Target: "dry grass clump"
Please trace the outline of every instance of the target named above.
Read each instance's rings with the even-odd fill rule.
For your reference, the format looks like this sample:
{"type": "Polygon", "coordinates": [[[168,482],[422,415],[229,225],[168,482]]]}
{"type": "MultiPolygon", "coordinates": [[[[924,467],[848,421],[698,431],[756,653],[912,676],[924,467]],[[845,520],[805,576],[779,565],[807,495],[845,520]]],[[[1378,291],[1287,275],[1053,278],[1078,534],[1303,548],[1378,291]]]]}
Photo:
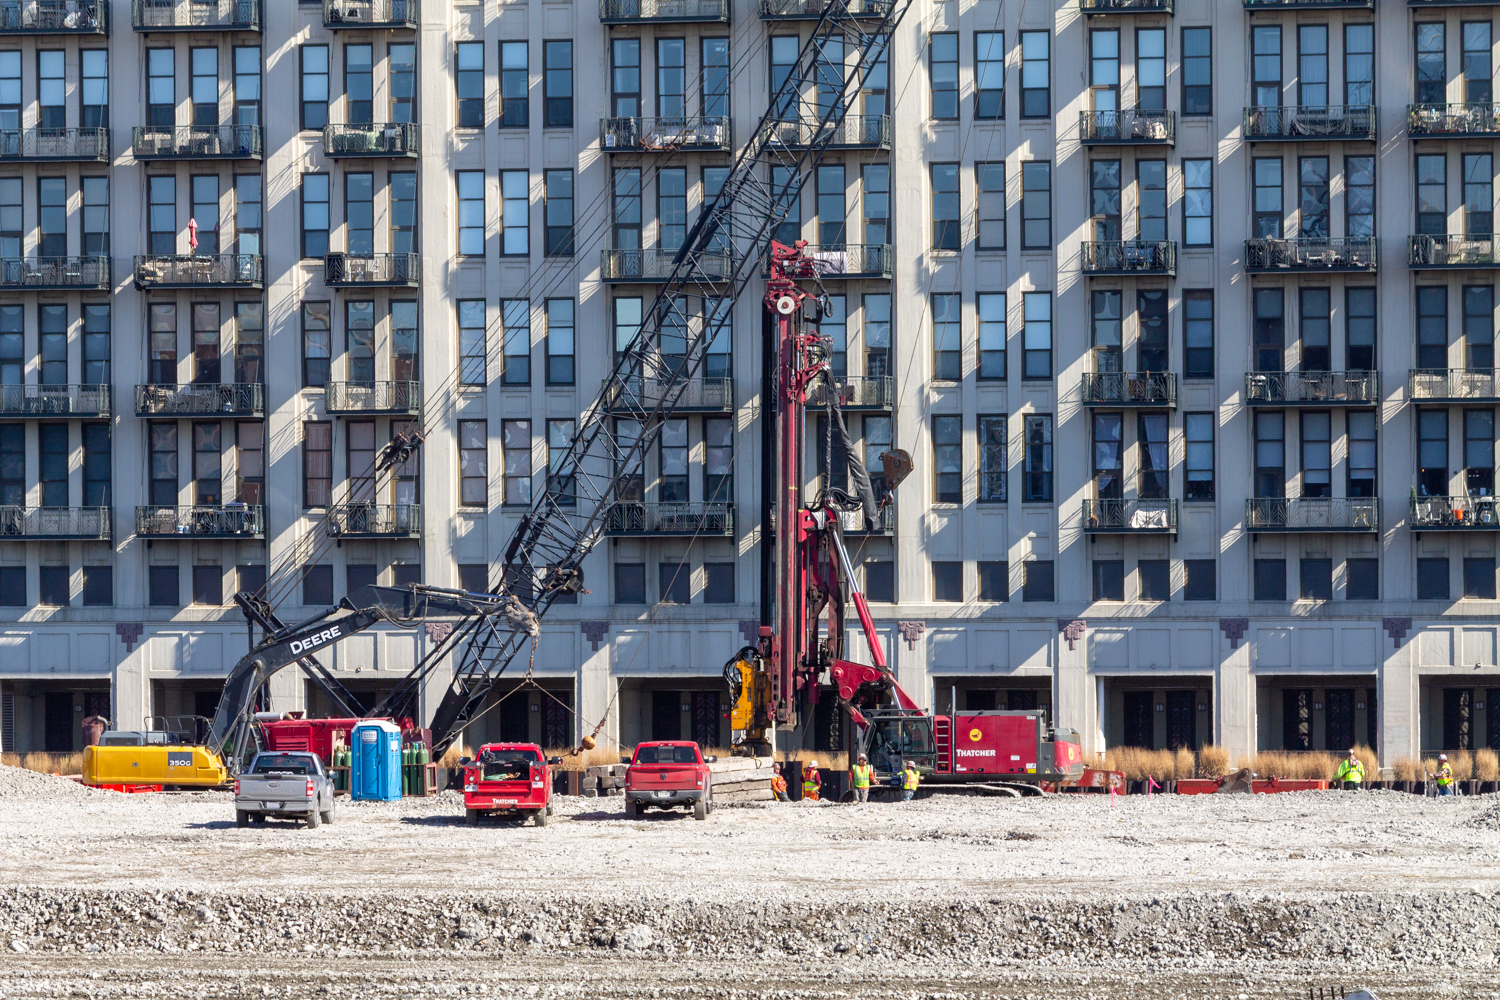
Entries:
{"type": "Polygon", "coordinates": [[[54,753],[34,752],[32,753],[10,753],[0,754],[0,764],[21,768],[47,774],[69,775],[82,773],[83,753],[54,753]]]}
{"type": "Polygon", "coordinates": [[[452,744],[436,762],[437,766],[447,769],[454,769],[459,767],[459,762],[462,757],[472,757],[474,752],[471,748],[457,744],[452,744]]]}
{"type": "Polygon", "coordinates": [[[1305,752],[1263,751],[1253,755],[1247,763],[1256,775],[1264,777],[1275,777],[1292,779],[1333,780],[1341,758],[1333,754],[1324,752],[1305,752]]]}
{"type": "Polygon", "coordinates": [[[1495,750],[1486,748],[1475,751],[1474,756],[1474,772],[1473,777],[1482,781],[1500,781],[1500,755],[1495,750]]]}
{"type": "Polygon", "coordinates": [[[1203,747],[1198,753],[1198,776],[1206,778],[1217,778],[1226,775],[1230,772],[1230,754],[1226,748],[1209,745],[1203,747]]]}
{"type": "Polygon", "coordinates": [[[1223,748],[1209,745],[1196,752],[1183,748],[1176,750],[1152,750],[1130,746],[1110,748],[1105,752],[1104,769],[1122,771],[1128,780],[1145,780],[1149,777],[1158,780],[1199,778],[1216,778],[1229,773],[1229,752],[1223,748]]]}
{"type": "Polygon", "coordinates": [[[849,769],[849,759],[847,753],[822,752],[806,750],[778,752],[775,756],[781,761],[798,761],[802,762],[817,761],[821,771],[843,771],[849,769]]]}
{"type": "Polygon", "coordinates": [[[1392,768],[1396,781],[1415,781],[1421,778],[1421,764],[1413,758],[1404,756],[1394,759],[1392,768]]]}

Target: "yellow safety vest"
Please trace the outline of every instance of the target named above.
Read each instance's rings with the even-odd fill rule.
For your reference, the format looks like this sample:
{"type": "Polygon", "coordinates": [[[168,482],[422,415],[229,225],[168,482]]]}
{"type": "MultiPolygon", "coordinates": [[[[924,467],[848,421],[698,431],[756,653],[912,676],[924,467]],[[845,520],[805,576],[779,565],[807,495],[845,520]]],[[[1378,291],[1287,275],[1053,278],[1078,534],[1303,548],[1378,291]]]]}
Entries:
{"type": "Polygon", "coordinates": [[[802,783],[804,794],[811,792],[816,792],[820,787],[820,781],[817,777],[817,772],[806,772],[802,783]],[[807,777],[809,773],[813,777],[807,777]]]}
{"type": "Polygon", "coordinates": [[[912,791],[916,790],[918,787],[920,776],[919,772],[913,769],[903,771],[903,790],[912,791]]]}
{"type": "Polygon", "coordinates": [[[873,766],[867,764],[863,765],[856,764],[852,766],[851,771],[853,782],[853,787],[858,788],[870,788],[874,771],[873,766]]]}
{"type": "Polygon", "coordinates": [[[1364,771],[1362,762],[1345,760],[1341,764],[1336,776],[1336,780],[1354,783],[1362,783],[1364,779],[1364,771]]]}
{"type": "Polygon", "coordinates": [[[1453,778],[1451,765],[1444,763],[1440,769],[1436,777],[1437,783],[1441,786],[1446,786],[1452,784],[1453,778]]]}

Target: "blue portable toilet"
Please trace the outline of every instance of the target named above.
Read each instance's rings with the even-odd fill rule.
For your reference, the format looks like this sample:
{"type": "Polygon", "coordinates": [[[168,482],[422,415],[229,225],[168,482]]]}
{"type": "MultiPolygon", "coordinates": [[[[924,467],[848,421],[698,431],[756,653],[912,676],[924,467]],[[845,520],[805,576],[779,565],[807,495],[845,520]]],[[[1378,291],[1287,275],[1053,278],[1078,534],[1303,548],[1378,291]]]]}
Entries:
{"type": "Polygon", "coordinates": [[[352,753],[351,768],[351,797],[355,800],[399,801],[402,797],[401,766],[401,732],[392,722],[381,720],[372,720],[360,723],[352,729],[350,739],[352,753]]]}

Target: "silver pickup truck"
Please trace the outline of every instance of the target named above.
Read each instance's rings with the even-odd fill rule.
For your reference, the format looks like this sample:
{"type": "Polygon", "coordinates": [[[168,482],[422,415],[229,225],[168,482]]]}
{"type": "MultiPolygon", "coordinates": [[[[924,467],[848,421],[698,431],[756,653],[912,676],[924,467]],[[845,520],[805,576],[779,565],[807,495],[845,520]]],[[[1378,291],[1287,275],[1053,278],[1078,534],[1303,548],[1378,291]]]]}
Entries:
{"type": "Polygon", "coordinates": [[[255,757],[250,766],[235,781],[236,826],[243,828],[253,822],[262,823],[269,817],[303,819],[310,830],[324,823],[332,823],[334,816],[334,786],[316,754],[303,752],[262,752],[255,757]]]}

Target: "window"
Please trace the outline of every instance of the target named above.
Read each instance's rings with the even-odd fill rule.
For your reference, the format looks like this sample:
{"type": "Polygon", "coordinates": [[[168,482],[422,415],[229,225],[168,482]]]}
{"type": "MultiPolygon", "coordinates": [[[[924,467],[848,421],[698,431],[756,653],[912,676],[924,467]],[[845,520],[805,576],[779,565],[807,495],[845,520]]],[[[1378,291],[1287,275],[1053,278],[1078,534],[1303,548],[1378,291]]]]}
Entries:
{"type": "MultiPolygon", "coordinates": [[[[770,39],[769,54],[769,91],[772,98],[777,95],[795,67],[800,45],[799,36],[774,36],[770,39]]],[[[784,96],[782,104],[777,108],[777,113],[787,119],[796,120],[797,95],[793,92],[784,96]]]]}
{"type": "Polygon", "coordinates": [[[0,606],[9,607],[23,607],[27,605],[26,590],[26,571],[23,565],[13,567],[0,567],[0,606]]]}
{"type": "Polygon", "coordinates": [[[260,421],[244,421],[236,424],[237,466],[237,483],[236,500],[241,503],[255,505],[263,503],[265,460],[265,423],[260,421]]]}
{"type": "Polygon", "coordinates": [[[1027,161],[1022,163],[1022,192],[1021,205],[1022,227],[1022,249],[1046,249],[1051,247],[1050,161],[1027,161]]]}
{"type": "Polygon", "coordinates": [[[1278,288],[1260,288],[1254,290],[1255,358],[1255,370],[1260,371],[1282,372],[1284,361],[1283,357],[1285,340],[1284,325],[1283,290],[1278,288]]]}
{"type": "Polygon", "coordinates": [[[1116,602],[1124,602],[1124,564],[1122,560],[1101,560],[1097,559],[1092,562],[1093,587],[1092,592],[1092,601],[1097,602],[1111,601],[1116,602]]]}
{"type": "Polygon", "coordinates": [[[1346,364],[1350,370],[1368,371],[1375,369],[1375,289],[1371,287],[1346,289],[1346,364]]]}
{"type": "Polygon", "coordinates": [[[1301,288],[1299,292],[1299,315],[1300,369],[1305,372],[1325,372],[1331,369],[1331,298],[1329,288],[1301,288]]]}
{"type": "Polygon", "coordinates": [[[82,571],[82,606],[109,606],[113,604],[113,591],[112,566],[83,566],[82,571]]]}
{"type": "Polygon", "coordinates": [[[303,423],[303,507],[325,507],[330,504],[332,493],[332,424],[328,422],[310,422],[303,423]]]}
{"type": "Polygon", "coordinates": [[[1188,601],[1212,601],[1216,599],[1216,565],[1214,559],[1184,560],[1184,591],[1183,600],[1188,601]]]}
{"type": "Polygon", "coordinates": [[[1137,352],[1139,369],[1148,372],[1164,372],[1169,370],[1169,348],[1167,291],[1161,289],[1137,291],[1137,352]]]}
{"type": "Polygon", "coordinates": [[[657,245],[660,250],[675,251],[681,247],[686,236],[687,190],[686,168],[661,168],[657,173],[657,245]]]}
{"type": "Polygon", "coordinates": [[[546,441],[548,474],[547,491],[558,506],[567,507],[576,506],[575,480],[570,452],[577,423],[572,419],[548,419],[546,427],[546,441]]]}
{"type": "Polygon", "coordinates": [[[373,124],[373,50],[370,44],[351,44],[344,47],[344,77],[345,121],[352,124],[373,124]]]}
{"type": "Polygon", "coordinates": [[[1139,599],[1143,601],[1164,602],[1169,600],[1171,592],[1170,571],[1170,560],[1143,560],[1138,560],[1137,571],[1139,590],[1139,599]]]}
{"type": "Polygon", "coordinates": [[[979,293],[976,297],[976,316],[978,327],[978,364],[977,377],[982,380],[1005,380],[1007,376],[1006,337],[1006,294],[1002,293],[979,293]]]}
{"type": "Polygon", "coordinates": [[[641,173],[639,168],[618,168],[613,171],[613,220],[614,248],[624,250],[641,249],[641,173]]]}
{"type": "Polygon", "coordinates": [[[1284,497],[1285,481],[1285,414],[1281,412],[1255,413],[1255,464],[1256,470],[1255,497],[1284,497]]]}
{"type": "Polygon", "coordinates": [[[612,40],[612,78],[613,117],[632,118],[641,116],[641,80],[640,39],[624,38],[612,40]]]}
{"type": "Polygon", "coordinates": [[[1027,380],[1049,380],[1052,376],[1052,342],[1051,297],[1048,292],[1028,292],[1023,294],[1023,378],[1027,380]]]}
{"type": "Polygon", "coordinates": [[[615,604],[646,604],[645,571],[645,564],[631,563],[617,563],[614,568],[615,572],[615,604]]]}
{"type": "Polygon", "coordinates": [[[83,424],[82,429],[83,463],[83,506],[111,506],[111,452],[112,448],[110,424],[83,424]]]}
{"type": "Polygon", "coordinates": [[[223,573],[221,567],[214,565],[194,565],[192,569],[192,603],[202,605],[223,605],[223,573]]]}
{"type": "Polygon", "coordinates": [[[262,252],[262,202],[261,179],[258,174],[247,174],[234,177],[235,208],[234,212],[235,254],[256,255],[262,252]]]}
{"type": "Polygon", "coordinates": [[[815,116],[820,118],[838,104],[842,106],[845,71],[844,37],[840,34],[823,37],[814,49],[813,67],[816,90],[815,116]]]}
{"type": "Polygon", "coordinates": [[[1378,420],[1375,411],[1361,410],[1352,410],[1347,412],[1348,455],[1346,497],[1376,497],[1377,432],[1378,420]]]}
{"type": "Polygon", "coordinates": [[[1054,600],[1053,561],[1028,561],[1023,563],[1022,602],[1050,602],[1054,600]]]}
{"type": "Polygon", "coordinates": [[[330,302],[304,302],[302,307],[303,373],[303,386],[308,387],[324,387],[330,376],[331,336],[330,302]]]}
{"type": "Polygon", "coordinates": [[[374,302],[366,301],[346,301],[345,331],[346,339],[345,351],[346,381],[373,386],[375,371],[374,342],[374,302]]]}
{"type": "Polygon", "coordinates": [[[1445,558],[1417,558],[1417,599],[1422,600],[1449,600],[1449,560],[1445,558]]]}
{"type": "Polygon", "coordinates": [[[345,189],[345,224],[346,252],[351,254],[368,255],[374,253],[374,198],[373,175],[368,173],[349,173],[344,175],[345,189]]]}
{"type": "Polygon", "coordinates": [[[959,250],[961,246],[961,219],[958,164],[932,164],[931,169],[932,199],[932,248],[936,250],[959,250]]]}
{"type": "Polygon", "coordinates": [[[955,292],[931,295],[934,355],[934,378],[940,380],[960,380],[963,376],[960,295],[955,292]]]}
{"type": "Polygon", "coordinates": [[[39,380],[40,385],[62,385],[67,383],[67,346],[68,328],[67,307],[63,305],[42,304],[38,306],[39,380]]]}
{"type": "Polygon", "coordinates": [[[1345,596],[1347,600],[1379,600],[1379,564],[1376,558],[1351,558],[1346,561],[1346,592],[1345,596]]]}
{"type": "Polygon", "coordinates": [[[39,257],[64,257],[67,252],[67,199],[65,178],[45,178],[38,178],[38,220],[39,240],[37,250],[39,257]]]}
{"type": "Polygon", "coordinates": [[[981,561],[977,564],[979,589],[979,600],[985,602],[1006,602],[1009,598],[1009,582],[1008,561],[981,561]]]}
{"type": "Polygon", "coordinates": [[[977,434],[979,453],[979,502],[1005,502],[1007,498],[1008,448],[1007,418],[1003,415],[978,417],[977,434]]]}
{"type": "Polygon", "coordinates": [[[945,561],[931,563],[933,586],[933,599],[937,602],[963,602],[963,562],[945,561]]]}
{"type": "MultiPolygon", "coordinates": [[[[1492,285],[1466,286],[1462,289],[1463,319],[1463,330],[1467,367],[1471,369],[1489,369],[1494,367],[1494,295],[1492,285]]],[[[1369,289],[1370,296],[1373,309],[1373,289],[1369,289]]]]}
{"type": "Polygon", "coordinates": [[[1253,162],[1254,190],[1253,196],[1254,210],[1254,237],[1266,239],[1278,239],[1282,237],[1283,212],[1282,189],[1282,161],[1278,158],[1255,158],[1253,162]]]}
{"type": "Polygon", "coordinates": [[[864,237],[865,243],[882,244],[889,242],[889,217],[890,167],[886,164],[869,164],[862,167],[863,189],[862,205],[863,211],[864,237]]]}
{"type": "Polygon", "coordinates": [[[484,124],[484,46],[482,42],[464,42],[456,44],[455,63],[455,78],[457,102],[457,126],[463,128],[482,128],[484,124]]]}
{"type": "Polygon", "coordinates": [[[710,502],[730,502],[734,500],[733,465],[735,448],[734,435],[734,422],[732,418],[704,418],[703,425],[705,454],[703,492],[704,499],[710,502]]]}
{"type": "Polygon", "coordinates": [[[155,302],[149,305],[149,317],[148,321],[150,358],[149,379],[152,384],[175,384],[177,380],[177,337],[175,304],[155,302]]]}
{"type": "Polygon", "coordinates": [[[191,311],[193,341],[193,382],[201,384],[222,382],[222,368],[220,355],[221,323],[218,303],[193,303],[191,311]]]}
{"type": "Polygon", "coordinates": [[[367,504],[373,502],[375,494],[375,422],[371,420],[353,420],[346,423],[346,483],[344,497],[345,502],[351,504],[367,504]]]}
{"type": "Polygon", "coordinates": [[[1344,25],[1344,74],[1345,86],[1344,105],[1349,106],[1367,106],[1373,104],[1374,56],[1373,24],[1364,23],[1344,25]]]}
{"type": "Polygon", "coordinates": [[[1447,285],[1441,286],[1417,286],[1417,364],[1420,369],[1442,369],[1447,367],[1447,285]]]}
{"type": "Polygon", "coordinates": [[[1301,558],[1300,563],[1300,599],[1325,601],[1332,599],[1332,560],[1325,558],[1301,558]]]}
{"type": "Polygon", "coordinates": [[[1463,560],[1464,582],[1464,598],[1470,599],[1494,600],[1496,596],[1495,561],[1493,557],[1480,558],[1468,557],[1463,560]]]}
{"type": "Polygon", "coordinates": [[[929,68],[931,91],[931,118],[941,120],[957,120],[958,115],[958,34],[949,32],[935,33],[930,34],[929,68]]]}
{"type": "MultiPolygon", "coordinates": [[[[976,32],[974,37],[975,53],[975,107],[974,118],[979,119],[1002,119],[1004,115],[1004,95],[1005,49],[1003,32],[976,32]]],[[[955,77],[954,88],[956,101],[957,82],[955,77]]]]}
{"type": "Polygon", "coordinates": [[[1254,564],[1254,601],[1286,601],[1286,565],[1284,559],[1255,559],[1254,564]]]}
{"type": "Polygon", "coordinates": [[[528,299],[505,299],[500,301],[503,330],[503,360],[502,383],[508,385],[530,385],[530,309],[528,299]]]}
{"type": "Polygon", "coordinates": [[[1024,31],[1020,33],[1021,43],[1021,113],[1023,118],[1050,118],[1050,37],[1046,31],[1024,31]]]}
{"type": "MultiPolygon", "coordinates": [[[[529,420],[506,420],[502,422],[501,436],[505,473],[503,503],[512,506],[530,505],[531,501],[532,446],[529,420]]],[[[474,475],[471,466],[461,458],[465,477],[474,475]]],[[[473,444],[465,440],[460,447],[473,448],[473,444]]],[[[464,503],[473,503],[466,491],[464,503]]]]}
{"type": "MultiPolygon", "coordinates": [[[[0,386],[18,386],[22,384],[25,365],[24,346],[24,327],[22,307],[18,305],[0,305],[0,386]]],[[[4,425],[9,432],[16,425],[4,425]]]]}
{"type": "Polygon", "coordinates": [[[575,354],[574,301],[569,299],[546,299],[546,377],[548,385],[570,385],[574,383],[575,354]]]}
{"type": "MultiPolygon", "coordinates": [[[[830,374],[841,379],[849,374],[847,353],[849,345],[849,335],[847,323],[847,297],[843,295],[828,295],[826,306],[819,328],[819,333],[831,343],[831,354],[829,365],[830,374]]],[[[728,377],[727,356],[719,356],[726,363],[709,377],[728,377]]]]}
{"type": "Polygon", "coordinates": [[[1023,466],[1023,502],[1051,502],[1053,492],[1052,415],[1027,414],[1024,419],[1023,466]]]}
{"type": "Polygon", "coordinates": [[[1089,62],[1090,96],[1093,111],[1104,117],[1101,123],[1107,126],[1117,122],[1119,105],[1120,61],[1120,32],[1116,29],[1093,29],[1089,34],[1089,62]]]}
{"type": "Polygon", "coordinates": [[[1445,26],[1441,21],[1415,24],[1416,78],[1416,103],[1443,105],[1446,101],[1445,26]]]}
{"type": "Polygon", "coordinates": [[[328,124],[329,80],[329,48],[325,45],[301,45],[300,52],[301,89],[300,114],[300,126],[302,130],[319,130],[328,124]]]}
{"type": "Polygon", "coordinates": [[[488,506],[488,493],[487,422],[483,420],[459,420],[460,503],[465,506],[488,506]]]}
{"type": "Polygon", "coordinates": [[[1494,470],[1494,411],[1489,409],[1463,411],[1464,440],[1464,461],[1466,488],[1469,496],[1493,496],[1495,483],[1494,470]]]}
{"type": "Polygon", "coordinates": [[[484,252],[485,213],[484,208],[484,176],[482,171],[457,171],[456,180],[458,203],[458,251],[460,255],[473,256],[482,256],[484,252]]]}
{"type": "Polygon", "coordinates": [[[772,166],[771,171],[771,186],[775,203],[772,211],[781,221],[777,222],[772,232],[772,238],[790,247],[801,236],[801,207],[800,194],[794,182],[796,177],[790,167],[772,166]]]}
{"type": "Polygon", "coordinates": [[[237,125],[259,125],[261,121],[261,51],[259,46],[240,46],[233,49],[233,123],[237,125]]]}
{"type": "Polygon", "coordinates": [[[416,99],[415,72],[415,45],[408,43],[390,44],[388,51],[388,87],[390,95],[390,121],[394,123],[409,123],[415,121],[416,99]]]}
{"type": "Polygon", "coordinates": [[[215,175],[194,175],[190,183],[191,205],[191,217],[197,224],[198,249],[194,252],[210,255],[219,254],[220,202],[219,177],[215,175]]]}
{"type": "Polygon", "coordinates": [[[1419,410],[1418,415],[1418,495],[1446,497],[1449,492],[1448,447],[1448,414],[1446,410],[1419,410]]]}
{"type": "Polygon", "coordinates": [[[325,256],[329,252],[330,204],[330,179],[328,174],[303,174],[301,187],[302,233],[301,257],[306,258],[316,258],[325,256]]]}
{"type": "Polygon", "coordinates": [[[863,418],[862,424],[865,464],[867,469],[877,470],[871,474],[873,491],[878,502],[886,494],[886,486],[879,456],[890,448],[892,443],[892,419],[888,417],[877,417],[869,414],[863,418]]]}
{"type": "Polygon", "coordinates": [[[818,242],[824,245],[837,245],[846,243],[845,220],[846,216],[845,175],[843,166],[817,166],[816,171],[816,203],[818,218],[818,242]]]}
{"type": "MultiPolygon", "coordinates": [[[[171,129],[175,123],[176,94],[175,89],[175,52],[169,48],[147,49],[147,123],[149,127],[160,130],[171,129]]],[[[5,124],[5,128],[19,128],[19,119],[5,124]]],[[[19,79],[14,94],[19,104],[19,79]]],[[[19,59],[15,64],[16,74],[19,78],[19,59]]]]}
{"type": "Polygon", "coordinates": [[[176,422],[152,422],[147,425],[149,490],[150,503],[159,506],[174,506],[178,503],[179,475],[178,428],[176,422]]]}
{"type": "Polygon", "coordinates": [[[657,115],[663,118],[680,119],[686,115],[686,67],[685,40],[681,38],[657,38],[656,43],[656,91],[657,115]]]}
{"type": "Polygon", "coordinates": [[[1328,30],[1327,25],[1304,25],[1297,27],[1299,65],[1298,70],[1298,104],[1303,107],[1323,107],[1329,104],[1329,83],[1328,30]]]}
{"type": "Polygon", "coordinates": [[[501,172],[502,217],[501,224],[502,254],[509,256],[524,256],[529,254],[529,176],[526,170],[505,170],[501,172]]]}
{"type": "Polygon", "coordinates": [[[889,293],[866,294],[862,300],[862,334],[864,353],[864,375],[868,377],[880,377],[890,375],[891,330],[890,299],[889,293]]]}
{"type": "Polygon", "coordinates": [[[934,502],[957,504],[962,503],[962,418],[956,415],[948,416],[933,416],[932,422],[935,480],[934,502]]]}
{"type": "Polygon", "coordinates": [[[656,487],[658,501],[668,503],[686,503],[689,498],[689,444],[687,420],[682,418],[662,420],[658,444],[659,474],[656,487]]]}
{"type": "Polygon", "coordinates": [[[1186,500],[1213,500],[1215,495],[1214,481],[1214,449],[1215,415],[1210,412],[1184,414],[1185,474],[1186,500]]]}
{"type": "Polygon", "coordinates": [[[164,607],[180,607],[180,577],[178,565],[154,565],[148,567],[148,601],[151,606],[164,607]]]}
{"type": "Polygon", "coordinates": [[[549,256],[571,256],[574,252],[574,195],[573,172],[568,169],[544,171],[545,226],[546,232],[545,253],[549,256]]]}
{"type": "Polygon", "coordinates": [[[1492,77],[1493,71],[1491,26],[1488,21],[1466,22],[1462,25],[1462,41],[1461,64],[1464,86],[1464,101],[1470,103],[1490,103],[1492,99],[1492,77]]]}
{"type": "Polygon", "coordinates": [[[1375,184],[1375,161],[1373,157],[1345,157],[1345,170],[1346,235],[1350,237],[1368,238],[1374,236],[1375,184]]]}
{"type": "Polygon", "coordinates": [[[1213,378],[1214,370],[1213,294],[1212,290],[1188,290],[1183,293],[1184,378],[1213,378]]]}
{"type": "Polygon", "coordinates": [[[1212,161],[1208,159],[1183,159],[1182,164],[1184,191],[1183,196],[1184,246],[1211,246],[1213,241],[1212,209],[1213,205],[1212,182],[1212,161]]]}
{"type": "Polygon", "coordinates": [[[1417,234],[1422,235],[1445,235],[1447,231],[1446,186],[1446,156],[1439,154],[1426,154],[1416,156],[1417,216],[1417,234]]]}
{"type": "Polygon", "coordinates": [[[167,176],[152,176],[147,178],[148,192],[148,249],[151,254],[169,255],[176,253],[176,193],[175,178],[167,176]]]}
{"type": "Polygon", "coordinates": [[[43,424],[38,427],[39,472],[38,483],[41,507],[68,507],[68,469],[70,452],[68,438],[68,428],[66,424],[43,424]]]}
{"type": "Polygon", "coordinates": [[[80,53],[81,66],[80,107],[80,125],[85,128],[107,128],[109,95],[108,86],[108,49],[83,49],[80,53]]]}
{"type": "Polygon", "coordinates": [[[109,229],[109,179],[102,176],[85,176],[80,179],[82,210],[82,250],[84,255],[97,255],[108,256],[110,252],[109,229]]]}
{"type": "Polygon", "coordinates": [[[1487,153],[1475,154],[1463,155],[1464,213],[1465,234],[1471,236],[1490,236],[1493,232],[1493,204],[1494,192],[1492,155],[1487,153]]]}
{"type": "Polygon", "coordinates": [[[1003,161],[975,163],[976,196],[976,224],[977,248],[981,250],[1003,250],[1005,246],[1005,166],[1003,161]]]}
{"type": "Polygon", "coordinates": [[[303,572],[302,601],[304,606],[325,606],[333,604],[333,567],[325,564],[306,567],[303,572]]]}
{"type": "Polygon", "coordinates": [[[700,38],[700,90],[702,97],[702,113],[706,118],[728,117],[730,107],[730,66],[729,39],[721,37],[700,38]]]}
{"type": "Polygon", "coordinates": [[[500,89],[501,111],[499,124],[501,128],[525,128],[529,123],[528,105],[529,64],[527,43],[523,41],[500,42],[500,89]]]}
{"type": "Polygon", "coordinates": [[[1253,104],[1258,107],[1271,108],[1280,107],[1282,90],[1281,75],[1281,51],[1282,47],[1281,30],[1279,26],[1257,26],[1252,29],[1252,90],[1253,104]]]}
{"type": "Polygon", "coordinates": [[[1181,108],[1184,116],[1212,115],[1212,82],[1211,29],[1206,27],[1182,29],[1181,77],[1182,81],[1181,108]]]}
{"type": "Polygon", "coordinates": [[[1161,28],[1138,29],[1136,36],[1136,59],[1137,107],[1143,110],[1162,111],[1166,109],[1166,31],[1161,28]]]}

